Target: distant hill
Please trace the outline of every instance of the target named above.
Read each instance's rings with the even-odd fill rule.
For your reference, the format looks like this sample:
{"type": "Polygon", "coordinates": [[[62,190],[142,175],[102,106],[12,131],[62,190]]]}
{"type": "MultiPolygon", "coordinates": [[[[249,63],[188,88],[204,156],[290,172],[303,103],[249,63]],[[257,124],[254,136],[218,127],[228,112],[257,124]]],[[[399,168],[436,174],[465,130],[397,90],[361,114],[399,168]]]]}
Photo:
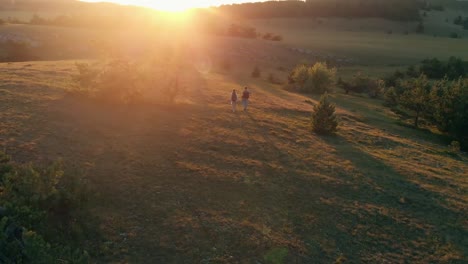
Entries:
{"type": "Polygon", "coordinates": [[[234,16],[250,18],[296,17],[377,17],[395,20],[416,20],[420,19],[420,10],[425,7],[428,3],[418,0],[350,0],[346,1],[310,0],[304,1],[273,1],[253,3],[226,5],[219,7],[220,11],[234,16]]]}

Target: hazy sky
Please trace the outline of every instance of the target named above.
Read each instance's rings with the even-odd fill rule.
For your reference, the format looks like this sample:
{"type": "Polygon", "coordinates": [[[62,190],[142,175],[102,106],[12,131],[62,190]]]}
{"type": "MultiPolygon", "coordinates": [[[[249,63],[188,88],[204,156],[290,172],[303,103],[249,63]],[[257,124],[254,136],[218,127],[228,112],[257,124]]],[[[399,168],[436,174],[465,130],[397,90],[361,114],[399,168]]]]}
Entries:
{"type": "Polygon", "coordinates": [[[225,4],[239,3],[248,2],[260,2],[263,0],[84,0],[82,1],[95,2],[113,2],[121,4],[127,4],[145,6],[154,8],[158,9],[171,10],[180,10],[187,9],[193,7],[202,7],[215,6],[225,4]]]}

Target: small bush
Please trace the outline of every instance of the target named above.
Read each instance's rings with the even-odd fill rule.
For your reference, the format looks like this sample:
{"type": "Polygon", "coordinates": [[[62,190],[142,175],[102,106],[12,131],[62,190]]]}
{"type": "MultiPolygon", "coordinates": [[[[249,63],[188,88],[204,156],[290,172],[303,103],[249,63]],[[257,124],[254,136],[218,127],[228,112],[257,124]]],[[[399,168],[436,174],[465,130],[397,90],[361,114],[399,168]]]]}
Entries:
{"type": "Polygon", "coordinates": [[[424,33],[425,29],[424,25],[421,21],[420,24],[419,22],[415,30],[416,33],[424,33]]]}
{"type": "Polygon", "coordinates": [[[272,37],[271,40],[274,41],[282,41],[283,39],[284,38],[280,35],[276,35],[272,37]]]}
{"type": "Polygon", "coordinates": [[[267,33],[263,35],[263,39],[267,40],[271,40],[273,36],[271,33],[267,33]]]}
{"type": "Polygon", "coordinates": [[[450,145],[449,146],[450,150],[454,153],[459,153],[461,151],[461,147],[460,142],[456,141],[452,141],[450,145]]]}
{"type": "Polygon", "coordinates": [[[341,86],[345,91],[347,95],[349,92],[358,93],[366,93],[372,98],[376,98],[380,96],[383,92],[385,84],[384,80],[375,79],[365,75],[359,72],[360,73],[355,74],[349,83],[342,81],[339,82],[339,86],[341,86]]]}
{"type": "Polygon", "coordinates": [[[460,38],[459,34],[454,32],[453,32],[449,34],[449,37],[452,38],[456,39],[460,38]]]}
{"type": "Polygon", "coordinates": [[[259,67],[257,66],[255,66],[251,74],[251,75],[253,78],[257,78],[261,77],[261,72],[259,67]]]}
{"type": "Polygon", "coordinates": [[[338,122],[335,113],[335,106],[329,102],[327,94],[323,94],[319,103],[319,104],[315,105],[313,109],[311,120],[312,130],[313,131],[319,134],[329,134],[333,133],[337,131],[338,122]]]}
{"type": "Polygon", "coordinates": [[[394,107],[398,105],[399,97],[399,96],[396,91],[395,87],[389,87],[384,94],[384,105],[390,107],[394,107]]]}
{"type": "Polygon", "coordinates": [[[268,81],[273,84],[277,84],[279,85],[283,83],[283,82],[272,73],[270,73],[268,77],[268,81]]]}

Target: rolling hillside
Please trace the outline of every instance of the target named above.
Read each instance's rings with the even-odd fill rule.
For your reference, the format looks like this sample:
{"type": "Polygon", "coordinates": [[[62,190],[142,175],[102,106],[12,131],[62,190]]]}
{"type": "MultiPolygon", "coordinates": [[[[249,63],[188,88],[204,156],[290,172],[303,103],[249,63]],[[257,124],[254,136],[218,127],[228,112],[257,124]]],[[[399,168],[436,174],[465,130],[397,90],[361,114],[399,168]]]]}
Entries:
{"type": "Polygon", "coordinates": [[[340,126],[338,134],[332,137],[321,137],[309,132],[309,114],[316,99],[287,92],[265,81],[250,79],[250,68],[238,67],[230,73],[214,68],[209,72],[201,73],[191,66],[186,67],[181,81],[186,89],[175,104],[146,103],[118,107],[100,102],[71,96],[66,93],[74,66],[72,61],[0,64],[0,77],[4,80],[0,88],[0,147],[20,162],[46,163],[62,157],[68,169],[79,168],[98,192],[93,213],[100,218],[103,241],[97,241],[95,260],[99,262],[129,263],[167,263],[196,262],[225,263],[324,263],[341,262],[398,263],[408,261],[414,263],[462,263],[467,253],[467,183],[468,156],[452,153],[441,136],[399,125],[395,116],[378,101],[336,93],[331,96],[338,107],[340,126]],[[231,89],[240,89],[240,83],[252,88],[252,105],[248,112],[231,113],[228,102],[231,89]]]}

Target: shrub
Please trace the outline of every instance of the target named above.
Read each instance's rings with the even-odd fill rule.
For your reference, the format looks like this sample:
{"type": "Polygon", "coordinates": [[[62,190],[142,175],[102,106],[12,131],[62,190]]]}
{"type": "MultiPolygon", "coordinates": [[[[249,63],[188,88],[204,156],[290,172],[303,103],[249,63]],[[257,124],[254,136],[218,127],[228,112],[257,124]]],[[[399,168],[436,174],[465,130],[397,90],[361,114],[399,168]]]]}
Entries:
{"type": "Polygon", "coordinates": [[[380,96],[384,90],[385,82],[382,80],[370,78],[369,76],[364,75],[360,72],[356,73],[349,83],[342,81],[341,80],[339,84],[345,91],[347,95],[349,92],[358,93],[367,93],[370,97],[375,98],[380,96]]]}
{"type": "Polygon", "coordinates": [[[384,94],[384,105],[390,107],[394,107],[398,105],[399,100],[399,96],[396,91],[395,87],[391,86],[393,87],[388,88],[384,94]]]}
{"type": "Polygon", "coordinates": [[[253,78],[257,78],[261,77],[261,72],[258,66],[255,66],[251,74],[251,75],[253,78]]]}
{"type": "Polygon", "coordinates": [[[228,29],[227,32],[228,35],[233,37],[250,38],[255,38],[257,37],[257,33],[256,29],[252,27],[244,26],[236,24],[231,24],[228,29]]]}
{"type": "Polygon", "coordinates": [[[452,38],[456,39],[460,37],[458,34],[458,33],[453,32],[449,34],[449,37],[452,38]]]}
{"type": "Polygon", "coordinates": [[[415,66],[411,65],[410,67],[409,65],[406,71],[406,74],[407,76],[412,78],[416,78],[421,74],[419,70],[417,70],[415,66]]]}
{"type": "Polygon", "coordinates": [[[394,86],[394,87],[398,85],[398,84],[405,76],[406,75],[398,70],[397,69],[394,73],[383,78],[385,85],[385,86],[389,87],[394,86]]]}
{"type": "Polygon", "coordinates": [[[327,94],[323,94],[321,98],[319,104],[315,105],[313,109],[311,120],[312,130],[313,131],[319,134],[329,134],[333,133],[337,131],[338,122],[335,113],[335,106],[329,102],[327,94]]]}
{"type": "Polygon", "coordinates": [[[459,153],[461,149],[460,142],[456,141],[452,141],[450,145],[449,146],[450,150],[454,153],[459,153]]]}
{"type": "Polygon", "coordinates": [[[78,263],[88,263],[88,255],[84,250],[72,249],[74,244],[82,244],[85,231],[96,236],[95,232],[90,232],[92,221],[87,213],[89,194],[86,187],[82,181],[70,175],[65,175],[58,162],[46,169],[39,169],[29,165],[12,165],[8,156],[0,152],[0,164],[2,171],[0,186],[0,236],[0,262],[6,263],[55,263],[60,259],[65,262],[78,263]]]}
{"type": "Polygon", "coordinates": [[[295,68],[292,73],[291,77],[292,81],[298,85],[299,91],[306,93],[318,93],[320,94],[331,91],[331,86],[334,85],[336,77],[336,68],[328,68],[326,64],[319,62],[308,68],[306,65],[300,65],[295,68]]]}
{"type": "Polygon", "coordinates": [[[276,35],[272,37],[271,40],[274,41],[282,41],[283,39],[284,38],[280,35],[276,35]]]}
{"type": "Polygon", "coordinates": [[[424,33],[425,29],[424,25],[421,21],[420,24],[419,22],[415,30],[416,33],[424,33]]]}
{"type": "Polygon", "coordinates": [[[271,33],[267,33],[263,35],[263,39],[267,40],[271,40],[273,36],[271,33]]]}
{"type": "Polygon", "coordinates": [[[141,78],[139,70],[136,65],[133,64],[126,60],[116,59],[102,65],[90,65],[85,63],[79,64],[81,63],[75,64],[78,70],[78,74],[73,76],[74,85],[72,92],[80,94],[84,94],[107,101],[119,103],[132,103],[141,99],[142,95],[141,90],[141,78]]]}
{"type": "Polygon", "coordinates": [[[453,24],[457,25],[461,25],[463,24],[463,20],[462,16],[458,16],[454,19],[453,24]]]}
{"type": "Polygon", "coordinates": [[[278,85],[282,84],[282,81],[278,78],[272,73],[270,73],[268,77],[268,81],[273,84],[278,84],[278,85]]]}

